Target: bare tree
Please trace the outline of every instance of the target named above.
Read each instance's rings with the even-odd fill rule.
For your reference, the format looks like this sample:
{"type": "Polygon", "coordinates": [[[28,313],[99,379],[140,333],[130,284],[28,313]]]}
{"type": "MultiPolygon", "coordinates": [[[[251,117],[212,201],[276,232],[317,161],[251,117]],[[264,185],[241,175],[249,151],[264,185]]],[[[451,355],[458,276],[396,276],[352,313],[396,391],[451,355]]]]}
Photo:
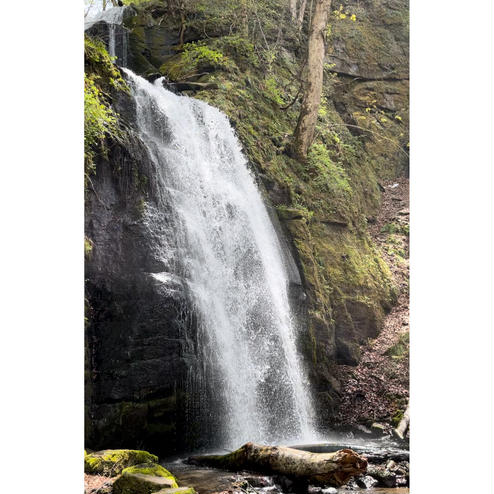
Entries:
{"type": "Polygon", "coordinates": [[[299,31],[302,29],[303,21],[307,4],[307,0],[301,0],[299,9],[297,17],[297,26],[299,31]]]}
{"type": "Polygon", "coordinates": [[[297,17],[297,0],[289,0],[289,3],[290,13],[292,21],[296,21],[297,17]]]}
{"type": "Polygon", "coordinates": [[[309,34],[306,77],[300,113],[295,131],[292,146],[292,152],[295,157],[302,161],[306,161],[308,150],[313,140],[320,102],[321,98],[323,79],[324,60],[326,51],[326,32],[328,19],[328,15],[331,5],[331,0],[316,0],[315,7],[309,34]]]}

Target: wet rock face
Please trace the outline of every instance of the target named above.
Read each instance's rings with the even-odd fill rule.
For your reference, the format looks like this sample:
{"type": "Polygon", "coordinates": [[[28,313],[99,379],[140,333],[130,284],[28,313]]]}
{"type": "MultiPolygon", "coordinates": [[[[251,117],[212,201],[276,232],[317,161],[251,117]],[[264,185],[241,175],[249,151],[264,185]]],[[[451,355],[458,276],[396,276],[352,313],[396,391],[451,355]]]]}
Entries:
{"type": "MultiPolygon", "coordinates": [[[[180,267],[174,264],[175,232],[174,217],[162,192],[161,174],[146,148],[134,133],[135,102],[128,94],[115,95],[113,105],[126,129],[121,141],[108,143],[108,155],[101,154],[86,197],[85,233],[94,246],[85,264],[87,322],[86,333],[86,445],[91,448],[138,446],[164,455],[206,445],[212,436],[201,429],[204,403],[199,403],[202,391],[191,387],[189,376],[199,367],[196,322],[180,267]]],[[[294,316],[303,322],[305,315],[305,296],[298,271],[274,211],[269,212],[285,253],[294,316]]]]}
{"type": "MultiPolygon", "coordinates": [[[[122,143],[111,143],[108,156],[99,160],[86,197],[85,232],[94,245],[85,265],[87,322],[86,335],[86,437],[88,447],[95,449],[107,446],[118,447],[141,444],[159,452],[164,449],[173,450],[184,419],[184,385],[186,368],[195,358],[187,336],[194,328],[193,319],[188,316],[186,295],[179,274],[171,272],[166,263],[166,252],[172,248],[169,222],[166,214],[156,218],[148,212],[158,207],[158,201],[155,166],[137,137],[129,130],[122,143]],[[144,199],[148,209],[144,211],[144,199]]],[[[123,119],[132,117],[132,102],[128,96],[121,95],[115,105],[123,119]]]]}

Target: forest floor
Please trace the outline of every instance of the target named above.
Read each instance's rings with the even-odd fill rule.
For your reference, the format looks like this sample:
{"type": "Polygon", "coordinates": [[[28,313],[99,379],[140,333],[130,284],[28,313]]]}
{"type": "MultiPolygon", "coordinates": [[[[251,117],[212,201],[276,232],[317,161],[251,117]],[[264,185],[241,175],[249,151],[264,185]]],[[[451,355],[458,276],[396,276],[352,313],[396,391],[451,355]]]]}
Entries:
{"type": "Polygon", "coordinates": [[[91,475],[84,473],[84,494],[102,494],[111,490],[111,486],[116,479],[116,477],[112,478],[102,475],[91,475]]]}
{"type": "Polygon", "coordinates": [[[393,275],[394,281],[399,290],[397,303],[386,317],[382,331],[378,336],[362,349],[362,358],[357,367],[337,366],[337,376],[342,384],[341,401],[336,419],[341,425],[358,424],[370,425],[373,421],[396,425],[407,405],[409,393],[409,182],[408,178],[400,178],[382,184],[383,188],[381,209],[374,223],[369,225],[372,238],[379,247],[393,275]]]}

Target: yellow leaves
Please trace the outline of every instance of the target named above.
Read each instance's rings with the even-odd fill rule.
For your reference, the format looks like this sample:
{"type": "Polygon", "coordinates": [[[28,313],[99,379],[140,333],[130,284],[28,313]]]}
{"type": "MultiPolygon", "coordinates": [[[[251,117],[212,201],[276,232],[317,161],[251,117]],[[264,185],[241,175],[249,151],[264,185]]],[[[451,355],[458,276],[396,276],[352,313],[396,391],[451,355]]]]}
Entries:
{"type": "Polygon", "coordinates": [[[385,123],[389,120],[387,118],[383,117],[379,120],[383,123],[385,123]]]}
{"type": "Polygon", "coordinates": [[[356,20],[356,15],[354,14],[350,14],[350,12],[344,9],[343,5],[340,4],[339,9],[333,11],[333,15],[337,18],[341,20],[343,20],[349,18],[349,20],[353,21],[354,23],[356,20]]]}
{"type": "Polygon", "coordinates": [[[398,115],[394,115],[396,116],[394,118],[399,121],[401,122],[402,121],[402,117],[398,115]]]}
{"type": "Polygon", "coordinates": [[[371,110],[371,108],[370,107],[366,107],[365,110],[368,114],[371,110]]]}

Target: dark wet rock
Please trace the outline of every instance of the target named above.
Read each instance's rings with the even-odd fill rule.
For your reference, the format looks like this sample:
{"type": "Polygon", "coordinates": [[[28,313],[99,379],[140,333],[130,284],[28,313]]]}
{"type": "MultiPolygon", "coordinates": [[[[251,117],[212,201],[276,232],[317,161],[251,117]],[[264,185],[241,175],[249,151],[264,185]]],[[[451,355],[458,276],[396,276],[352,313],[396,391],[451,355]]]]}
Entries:
{"type": "Polygon", "coordinates": [[[184,91],[190,91],[194,92],[196,91],[205,90],[218,89],[218,85],[216,83],[196,82],[177,82],[169,85],[177,91],[181,92],[184,91]]]}
{"type": "Polygon", "coordinates": [[[396,473],[392,472],[388,470],[383,466],[369,465],[367,471],[368,475],[372,477],[378,481],[379,486],[388,487],[396,487],[396,473]]]}
{"type": "Polygon", "coordinates": [[[261,476],[252,475],[248,476],[243,476],[243,480],[247,482],[250,486],[257,488],[264,488],[274,486],[274,481],[272,477],[265,476],[261,476]]]}
{"type": "Polygon", "coordinates": [[[357,477],[355,480],[356,484],[361,488],[363,488],[368,489],[376,486],[379,482],[375,479],[369,475],[364,475],[366,476],[357,477]]]}
{"type": "MultiPolygon", "coordinates": [[[[196,359],[188,334],[194,330],[194,317],[186,311],[189,305],[179,273],[173,272],[163,259],[163,252],[172,249],[169,218],[165,214],[158,217],[152,213],[163,206],[160,202],[157,167],[138,138],[129,130],[121,142],[110,143],[108,156],[99,158],[86,197],[85,234],[94,243],[91,255],[85,262],[87,326],[85,342],[86,358],[86,445],[94,449],[140,444],[148,450],[174,452],[178,443],[183,448],[187,437],[183,429],[186,404],[183,392],[187,369],[196,359]]],[[[132,121],[134,109],[133,99],[121,93],[113,103],[123,121],[132,121]]]]}

